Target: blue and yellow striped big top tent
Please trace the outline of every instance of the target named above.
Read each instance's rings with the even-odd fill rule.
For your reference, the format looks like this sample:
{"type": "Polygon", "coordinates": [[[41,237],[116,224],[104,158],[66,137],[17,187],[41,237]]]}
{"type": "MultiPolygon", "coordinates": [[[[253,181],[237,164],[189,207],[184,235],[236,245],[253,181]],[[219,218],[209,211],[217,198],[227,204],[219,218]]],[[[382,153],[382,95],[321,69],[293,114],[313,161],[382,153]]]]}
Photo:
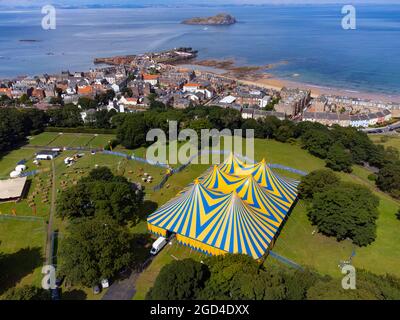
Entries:
{"type": "Polygon", "coordinates": [[[148,217],[148,229],[155,234],[166,236],[172,233],[176,235],[177,240],[181,243],[208,254],[215,255],[229,253],[238,253],[247,254],[257,259],[263,256],[267,250],[271,246],[287,215],[297,197],[297,181],[284,178],[273,172],[265,161],[255,164],[245,164],[232,154],[220,165],[215,167],[186,188],[173,199],[168,202],[148,217]]]}

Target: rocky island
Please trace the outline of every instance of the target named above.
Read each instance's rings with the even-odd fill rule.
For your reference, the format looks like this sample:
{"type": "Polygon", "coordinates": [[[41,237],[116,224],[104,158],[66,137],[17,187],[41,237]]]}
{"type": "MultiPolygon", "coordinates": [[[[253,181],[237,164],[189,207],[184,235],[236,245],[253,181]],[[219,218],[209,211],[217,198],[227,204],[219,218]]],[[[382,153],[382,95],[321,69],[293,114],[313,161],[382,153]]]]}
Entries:
{"type": "Polygon", "coordinates": [[[231,25],[237,23],[236,18],[228,14],[218,14],[218,15],[210,17],[197,17],[185,20],[181,23],[191,25],[231,25]]]}

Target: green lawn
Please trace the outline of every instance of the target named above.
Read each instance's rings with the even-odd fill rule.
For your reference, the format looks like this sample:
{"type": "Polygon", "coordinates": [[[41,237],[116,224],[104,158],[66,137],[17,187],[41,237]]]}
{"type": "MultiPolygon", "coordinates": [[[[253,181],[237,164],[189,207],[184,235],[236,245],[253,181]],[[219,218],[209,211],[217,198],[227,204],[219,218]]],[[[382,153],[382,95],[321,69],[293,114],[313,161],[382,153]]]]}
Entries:
{"type": "MultiPolygon", "coordinates": [[[[27,160],[31,160],[34,158],[35,150],[26,148],[22,148],[0,155],[0,178],[8,179],[10,172],[14,170],[18,162],[24,159],[27,160]]],[[[27,166],[27,170],[32,170],[37,168],[32,163],[32,161],[28,161],[27,166]]]]}
{"type": "Polygon", "coordinates": [[[46,146],[50,144],[51,142],[57,138],[58,138],[59,134],[54,132],[44,132],[40,134],[29,138],[29,145],[36,146],[46,146]]]}
{"type": "Polygon", "coordinates": [[[70,145],[70,147],[86,147],[90,142],[92,140],[96,137],[93,135],[81,134],[83,135],[75,135],[75,139],[70,145]]]}
{"type": "MultiPolygon", "coordinates": [[[[376,273],[391,273],[400,277],[400,256],[396,253],[400,251],[400,235],[398,231],[400,224],[394,215],[400,204],[377,190],[372,182],[367,179],[370,172],[359,166],[355,166],[353,174],[339,174],[343,180],[362,184],[371,188],[382,199],[379,209],[380,215],[377,224],[378,228],[376,241],[370,246],[363,248],[356,247],[348,240],[340,242],[333,238],[327,237],[317,233],[313,234],[314,228],[308,220],[305,204],[302,200],[295,207],[275,244],[273,251],[301,265],[311,267],[323,274],[327,274],[336,277],[342,277],[338,264],[343,260],[348,260],[354,249],[357,255],[353,258],[354,266],[369,270],[376,273]]],[[[260,161],[263,157],[270,163],[277,163],[305,171],[311,171],[325,166],[324,161],[312,156],[297,145],[284,144],[273,140],[256,140],[255,160],[260,161]]],[[[209,167],[206,165],[192,165],[182,172],[171,177],[168,182],[169,188],[164,187],[160,192],[152,195],[151,199],[161,205],[167,201],[194,179],[203,173],[209,167]]],[[[147,291],[151,286],[162,266],[173,260],[168,251],[160,254],[143,274],[139,277],[135,299],[143,299],[147,291]]],[[[300,179],[300,177],[294,174],[279,170],[280,174],[300,179]]],[[[266,266],[277,262],[271,257],[265,261],[266,266]]],[[[143,231],[145,224],[141,224],[139,228],[143,231]]]]}
{"type": "Polygon", "coordinates": [[[381,144],[385,146],[385,147],[389,147],[390,146],[396,148],[400,151],[400,134],[395,134],[397,135],[385,135],[387,136],[381,135],[370,135],[371,140],[378,144],[381,144]]]}
{"type": "Polygon", "coordinates": [[[27,285],[33,285],[40,286],[42,277],[41,272],[44,256],[44,248],[46,235],[44,221],[31,221],[5,220],[0,217],[0,251],[3,257],[0,263],[2,274],[0,277],[0,299],[8,289],[16,286],[27,285]]]}
{"type": "MultiPolygon", "coordinates": [[[[163,189],[154,193],[152,189],[165,175],[165,169],[157,168],[149,165],[115,156],[98,153],[92,156],[89,151],[71,167],[66,167],[63,161],[65,157],[70,156],[77,152],[67,151],[55,160],[57,189],[59,193],[65,187],[74,184],[96,166],[108,166],[116,174],[124,175],[132,181],[140,181],[145,171],[153,176],[155,181],[151,184],[144,184],[146,188],[146,201],[154,203],[145,206],[143,216],[147,216],[154,210],[154,206],[160,206],[169,200],[195,179],[203,174],[211,166],[207,164],[192,165],[181,172],[170,177],[163,189]]],[[[314,228],[308,220],[304,203],[300,201],[294,209],[275,244],[274,251],[302,265],[312,267],[321,273],[339,277],[342,276],[338,267],[340,260],[347,260],[355,247],[348,241],[338,242],[334,239],[326,237],[317,233],[313,234],[314,228]]],[[[364,248],[355,248],[356,255],[353,260],[356,266],[377,273],[392,273],[400,277],[400,256],[396,253],[400,252],[400,236],[398,230],[400,224],[394,215],[400,204],[387,195],[380,192],[368,178],[370,172],[359,166],[355,166],[352,174],[339,174],[343,180],[360,183],[369,187],[380,197],[381,201],[379,209],[380,215],[378,222],[377,239],[372,245],[364,248]]],[[[277,163],[305,171],[310,171],[324,167],[324,161],[312,156],[297,145],[285,144],[272,140],[256,140],[255,160],[259,161],[264,157],[268,163],[277,163]]],[[[175,244],[162,251],[148,268],[138,279],[136,299],[143,299],[147,291],[152,285],[161,267],[176,258],[194,257],[199,260],[204,256],[187,248],[175,244]]],[[[19,229],[16,225],[11,228],[6,227],[2,230],[0,225],[0,251],[5,252],[3,248],[13,247],[17,250],[24,248],[27,234],[32,235],[33,226],[25,225],[19,229]],[[12,238],[20,238],[21,243],[12,238]]],[[[50,162],[41,161],[44,172],[33,178],[28,197],[36,192],[35,200],[38,210],[38,215],[47,218],[49,209],[41,202],[48,185],[50,162]]],[[[56,138],[65,144],[77,146],[83,144],[93,147],[101,147],[114,137],[113,135],[91,135],[67,134],[56,138]]],[[[33,159],[34,149],[22,148],[4,155],[0,160],[0,173],[7,176],[20,159],[33,159]]],[[[16,207],[17,213],[33,215],[25,200],[17,204],[0,204],[0,211],[8,214],[12,207],[16,207]]],[[[93,296],[90,289],[72,288],[71,297],[96,299],[100,296],[93,296]]],[[[146,149],[128,150],[118,146],[118,151],[143,157],[146,149]]],[[[146,222],[144,220],[130,230],[134,233],[147,233],[146,222]]],[[[63,234],[67,223],[56,218],[55,227],[63,234]]],[[[280,174],[300,179],[298,175],[279,170],[280,174]]],[[[45,133],[39,136],[43,141],[51,139],[51,135],[45,133]]],[[[35,271],[24,278],[35,279],[36,275],[35,271]]],[[[269,257],[265,262],[267,266],[274,261],[269,257]]],[[[33,164],[29,160],[28,169],[34,169],[33,164]]],[[[35,245],[35,239],[27,242],[35,245]]]]}
{"type": "Polygon", "coordinates": [[[88,145],[87,146],[91,148],[104,148],[111,140],[115,139],[115,135],[109,135],[104,134],[100,135],[95,135],[94,139],[90,141],[88,145]]]}
{"type": "Polygon", "coordinates": [[[52,141],[50,145],[54,147],[70,147],[75,146],[74,142],[79,136],[79,134],[72,134],[66,133],[68,134],[59,134],[59,136],[53,141],[52,141]]]}

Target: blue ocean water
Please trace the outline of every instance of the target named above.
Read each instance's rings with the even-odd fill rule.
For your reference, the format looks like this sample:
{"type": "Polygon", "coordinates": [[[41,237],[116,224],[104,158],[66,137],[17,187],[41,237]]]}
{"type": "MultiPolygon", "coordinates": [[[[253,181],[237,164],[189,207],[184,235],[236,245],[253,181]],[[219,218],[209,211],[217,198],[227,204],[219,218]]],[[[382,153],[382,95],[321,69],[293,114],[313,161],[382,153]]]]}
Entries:
{"type": "Polygon", "coordinates": [[[92,62],[95,57],[141,53],[182,46],[189,46],[199,50],[200,58],[235,58],[238,64],[262,65],[284,61],[289,62],[271,71],[281,78],[305,82],[317,85],[390,94],[400,94],[400,5],[382,6],[357,6],[357,30],[343,30],[341,26],[341,6],[326,6],[264,6],[181,8],[88,9],[57,9],[57,29],[46,31],[41,28],[42,15],[40,9],[5,11],[0,11],[0,77],[8,77],[56,72],[68,69],[72,71],[88,69],[93,66],[92,62]],[[183,19],[195,16],[209,16],[221,12],[232,13],[239,21],[236,25],[214,27],[190,26],[179,24],[183,19]],[[19,40],[37,40],[37,42],[23,42],[19,40]]]}

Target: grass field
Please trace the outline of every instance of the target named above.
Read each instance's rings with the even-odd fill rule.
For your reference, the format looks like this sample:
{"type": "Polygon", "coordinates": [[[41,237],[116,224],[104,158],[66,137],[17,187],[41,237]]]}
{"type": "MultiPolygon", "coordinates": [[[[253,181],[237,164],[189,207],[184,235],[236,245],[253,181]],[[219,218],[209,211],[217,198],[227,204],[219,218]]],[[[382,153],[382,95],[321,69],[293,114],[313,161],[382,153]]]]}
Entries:
{"type": "MultiPolygon", "coordinates": [[[[356,247],[348,240],[340,242],[333,238],[324,236],[318,233],[313,234],[314,228],[308,220],[305,204],[302,200],[295,207],[275,244],[273,251],[301,265],[311,267],[321,273],[341,278],[342,274],[337,264],[344,260],[348,260],[354,250],[356,254],[352,261],[356,267],[365,269],[379,274],[390,273],[400,277],[400,256],[396,253],[400,251],[400,234],[398,230],[400,224],[394,215],[400,204],[385,194],[377,190],[373,183],[367,179],[370,172],[359,166],[355,166],[353,174],[339,174],[344,181],[354,182],[368,186],[381,200],[379,208],[380,215],[377,224],[377,239],[372,245],[362,248],[356,247]]],[[[256,140],[255,159],[259,162],[263,157],[270,163],[277,163],[309,172],[324,167],[324,161],[314,157],[297,145],[284,144],[273,140],[256,140]]],[[[168,182],[170,186],[169,189],[163,188],[159,193],[152,195],[152,200],[159,204],[163,204],[172,197],[195,178],[202,174],[209,167],[205,165],[192,165],[182,172],[171,177],[168,182]]],[[[134,299],[143,299],[147,291],[151,286],[162,266],[173,260],[168,250],[160,254],[143,274],[139,278],[137,284],[137,293],[134,299]]],[[[269,256],[265,262],[266,267],[277,262],[269,256]]],[[[286,172],[284,175],[300,179],[297,175],[286,172]]],[[[146,230],[144,222],[140,227],[140,231],[146,230]]],[[[188,248],[179,247],[183,250],[188,248]]]]}
{"type": "Polygon", "coordinates": [[[38,135],[29,138],[29,145],[34,146],[46,146],[50,144],[51,142],[57,138],[58,138],[59,134],[54,132],[45,132],[38,135]]]}
{"type": "Polygon", "coordinates": [[[388,147],[390,146],[396,148],[400,151],[400,134],[396,134],[398,135],[385,135],[387,136],[379,135],[371,135],[369,136],[375,143],[385,145],[383,146],[388,147]]]}
{"type": "Polygon", "coordinates": [[[62,134],[54,132],[44,132],[36,136],[30,137],[28,143],[30,146],[45,147],[79,147],[98,148],[102,148],[106,146],[109,141],[115,139],[115,135],[105,134],[98,134],[76,133],[64,133],[62,134]]]}
{"type": "Polygon", "coordinates": [[[93,148],[104,148],[111,140],[115,139],[115,135],[95,135],[94,139],[92,140],[88,143],[88,147],[93,148]]]}
{"type": "Polygon", "coordinates": [[[43,263],[45,238],[46,236],[44,221],[31,221],[5,220],[0,217],[0,251],[3,256],[0,263],[1,267],[2,275],[0,275],[0,299],[9,288],[24,285],[33,285],[40,286],[42,277],[41,270],[43,263]]]}
{"type": "MultiPolygon", "coordinates": [[[[340,242],[317,233],[313,234],[314,228],[308,220],[305,204],[301,201],[295,207],[275,244],[274,251],[301,265],[312,267],[321,273],[337,277],[343,276],[338,267],[340,260],[347,260],[354,249],[356,254],[353,260],[355,266],[377,273],[392,273],[400,277],[400,243],[399,222],[394,215],[400,204],[387,195],[377,190],[373,182],[368,180],[369,171],[362,167],[356,165],[352,174],[339,174],[343,180],[359,183],[367,186],[377,194],[381,199],[376,242],[365,248],[354,247],[350,241],[340,242]]],[[[191,165],[181,172],[170,177],[163,189],[154,193],[152,187],[160,181],[165,173],[163,169],[115,156],[98,153],[92,156],[88,150],[72,167],[66,167],[62,159],[77,153],[73,151],[65,151],[55,160],[56,174],[56,186],[59,193],[64,188],[72,185],[96,166],[107,166],[116,174],[122,175],[133,181],[140,182],[145,171],[154,177],[153,184],[143,184],[146,188],[146,201],[153,203],[142,213],[145,217],[154,210],[154,206],[160,206],[169,200],[195,179],[204,173],[211,166],[204,164],[191,165]]],[[[277,163],[305,171],[310,171],[324,167],[324,161],[312,156],[298,145],[285,144],[272,140],[256,140],[255,159],[259,162],[263,157],[270,163],[277,163]]],[[[146,293],[153,283],[161,267],[174,259],[182,259],[188,257],[201,259],[205,256],[175,243],[161,252],[147,269],[142,273],[137,282],[137,293],[134,299],[143,299],[146,293]]],[[[36,227],[22,222],[21,226],[0,220],[0,252],[17,251],[26,247],[26,243],[37,246],[39,236],[32,232],[36,227]],[[31,241],[29,237],[35,237],[31,241]]],[[[90,135],[42,133],[30,140],[31,146],[40,145],[47,142],[52,147],[60,143],[74,146],[101,147],[115,137],[111,135],[90,135]]],[[[48,187],[50,162],[42,161],[41,169],[46,171],[33,178],[28,197],[37,192],[36,198],[38,215],[47,218],[49,210],[48,205],[42,203],[43,194],[48,187]]],[[[20,159],[32,160],[36,149],[24,147],[4,155],[0,159],[0,175],[7,176],[20,159]]],[[[14,206],[20,214],[32,215],[32,211],[25,200],[17,204],[0,204],[0,211],[7,214],[14,206]]],[[[100,296],[93,296],[90,289],[71,288],[70,298],[98,299],[100,296]]],[[[135,150],[127,150],[119,146],[115,150],[128,154],[133,154],[143,157],[146,150],[142,148],[135,150]]],[[[130,230],[134,233],[147,233],[146,221],[144,220],[130,230]]],[[[54,228],[64,233],[67,222],[56,219],[54,228]]],[[[23,281],[37,281],[36,269],[24,276],[23,281]]],[[[295,174],[286,172],[283,174],[293,178],[301,178],[295,174]]],[[[32,162],[28,160],[28,170],[34,169],[32,162]]],[[[267,267],[274,261],[268,258],[265,263],[267,267]]],[[[44,248],[42,235],[40,248],[44,248]]]]}

